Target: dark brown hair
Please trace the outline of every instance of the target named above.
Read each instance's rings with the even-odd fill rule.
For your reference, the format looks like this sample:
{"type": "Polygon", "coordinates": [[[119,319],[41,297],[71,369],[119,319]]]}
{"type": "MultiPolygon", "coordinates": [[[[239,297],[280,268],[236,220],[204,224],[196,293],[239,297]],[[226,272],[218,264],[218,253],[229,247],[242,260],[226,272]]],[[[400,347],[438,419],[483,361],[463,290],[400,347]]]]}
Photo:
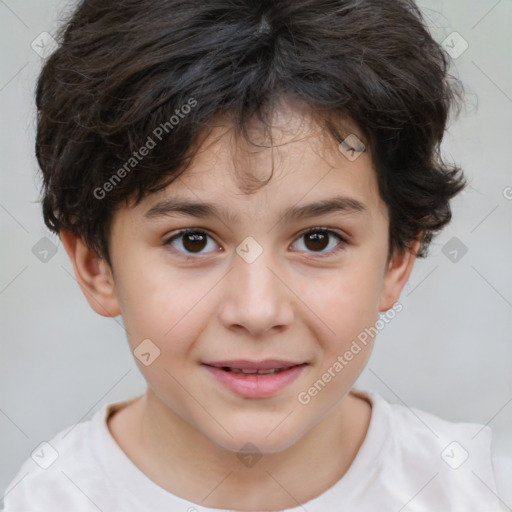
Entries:
{"type": "Polygon", "coordinates": [[[413,0],[209,0],[201,3],[193,0],[82,0],[56,35],[60,47],[47,59],[38,80],[36,93],[37,119],[36,155],[43,175],[42,205],[45,223],[54,232],[70,228],[110,264],[108,247],[110,222],[115,209],[133,199],[136,204],[147,194],[164,188],[186,169],[209,128],[218,117],[228,115],[238,133],[247,137],[246,126],[255,116],[265,124],[279,99],[288,98],[303,106],[338,144],[347,135],[342,119],[355,121],[373,158],[381,196],[390,210],[389,249],[410,249],[415,239],[422,241],[418,256],[424,258],[433,235],[451,220],[450,201],[466,184],[460,168],[443,162],[439,149],[450,112],[462,95],[462,84],[448,73],[449,56],[431,36],[413,0]],[[148,137],[155,143],[143,158],[132,160],[134,151],[151,146],[148,137]]]}

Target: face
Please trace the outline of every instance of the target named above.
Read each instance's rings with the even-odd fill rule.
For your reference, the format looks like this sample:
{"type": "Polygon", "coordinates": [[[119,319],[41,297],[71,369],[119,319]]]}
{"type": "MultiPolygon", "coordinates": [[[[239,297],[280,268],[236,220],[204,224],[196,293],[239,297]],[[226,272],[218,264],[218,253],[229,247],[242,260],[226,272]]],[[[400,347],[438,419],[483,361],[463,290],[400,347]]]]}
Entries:
{"type": "Polygon", "coordinates": [[[348,358],[344,356],[362,331],[376,323],[379,313],[393,306],[412,268],[412,257],[404,255],[388,262],[388,212],[378,193],[376,177],[368,151],[351,161],[309,121],[294,109],[283,109],[274,114],[274,177],[251,195],[240,190],[237,175],[266,180],[272,167],[272,150],[244,146],[227,127],[216,128],[188,170],[164,190],[146,197],[140,204],[116,211],[111,228],[110,248],[114,274],[112,279],[102,261],[88,284],[91,305],[101,315],[122,313],[131,349],[156,401],[218,446],[236,452],[249,441],[265,454],[281,451],[296,442],[341,403],[366,364],[372,348],[371,338],[348,358]],[[297,366],[275,374],[243,375],[211,366],[244,366],[237,359],[257,363],[267,360],[281,360],[270,367],[297,366]],[[185,203],[209,203],[209,207],[185,207],[185,203]]]}

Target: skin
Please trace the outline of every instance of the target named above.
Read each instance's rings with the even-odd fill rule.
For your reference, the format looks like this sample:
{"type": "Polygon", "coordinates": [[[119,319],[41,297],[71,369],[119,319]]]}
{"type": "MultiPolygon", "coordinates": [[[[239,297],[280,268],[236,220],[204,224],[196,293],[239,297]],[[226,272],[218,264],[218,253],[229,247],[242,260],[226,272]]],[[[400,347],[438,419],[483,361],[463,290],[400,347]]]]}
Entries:
{"type": "Polygon", "coordinates": [[[308,389],[347,350],[358,334],[378,320],[380,312],[390,309],[398,299],[414,265],[415,256],[409,252],[396,253],[388,260],[388,209],[379,194],[370,152],[364,152],[354,161],[349,161],[306,115],[291,105],[282,105],[273,113],[274,175],[269,183],[250,195],[240,190],[235,171],[265,179],[271,170],[271,150],[250,148],[235,137],[227,124],[216,126],[189,169],[166,189],[146,197],[138,206],[124,206],[114,214],[110,235],[111,268],[70,231],[61,231],[61,238],[72,263],[78,282],[92,308],[101,316],[123,315],[131,351],[149,337],[161,353],[148,367],[135,360],[147,382],[147,392],[111,416],[107,424],[118,444],[139,469],[165,490],[204,506],[242,510],[278,510],[303,504],[327,490],[347,472],[365,438],[371,415],[371,404],[350,390],[370,357],[373,339],[306,405],[299,403],[297,394],[308,389]],[[280,358],[309,364],[292,384],[270,398],[243,398],[220,386],[200,362],[237,358],[253,359],[280,358]],[[143,214],[158,201],[178,195],[187,199],[209,201],[228,207],[239,220],[182,216],[147,219],[143,214]],[[301,220],[284,221],[280,212],[290,206],[301,205],[342,194],[363,202],[367,210],[363,213],[338,212],[301,220]],[[317,227],[330,228],[348,240],[338,252],[333,251],[341,243],[334,233],[323,246],[311,243],[301,231],[317,227]],[[201,247],[189,245],[183,236],[167,246],[164,242],[184,227],[201,229],[211,236],[201,247]],[[239,257],[235,249],[248,236],[252,236],[264,251],[252,264],[239,257]],[[264,455],[251,468],[242,464],[236,453],[249,441],[264,455]]]}

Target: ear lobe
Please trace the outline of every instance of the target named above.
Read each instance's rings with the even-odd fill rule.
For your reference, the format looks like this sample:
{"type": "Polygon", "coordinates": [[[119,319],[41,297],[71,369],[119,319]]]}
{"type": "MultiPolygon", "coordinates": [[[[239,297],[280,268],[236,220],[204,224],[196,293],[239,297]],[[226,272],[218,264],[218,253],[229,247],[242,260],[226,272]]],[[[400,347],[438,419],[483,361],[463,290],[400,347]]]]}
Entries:
{"type": "Polygon", "coordinates": [[[388,265],[385,275],[379,308],[380,312],[389,310],[398,300],[402,290],[408,280],[413,268],[420,245],[420,241],[416,241],[412,246],[412,253],[406,250],[395,252],[388,265]]]}
{"type": "Polygon", "coordinates": [[[89,248],[82,239],[72,232],[68,230],[61,230],[59,234],[63,245],[72,263],[76,279],[89,304],[94,311],[99,314],[106,317],[112,317],[121,314],[120,308],[118,302],[112,272],[107,262],[96,254],[96,252],[89,248]]]}

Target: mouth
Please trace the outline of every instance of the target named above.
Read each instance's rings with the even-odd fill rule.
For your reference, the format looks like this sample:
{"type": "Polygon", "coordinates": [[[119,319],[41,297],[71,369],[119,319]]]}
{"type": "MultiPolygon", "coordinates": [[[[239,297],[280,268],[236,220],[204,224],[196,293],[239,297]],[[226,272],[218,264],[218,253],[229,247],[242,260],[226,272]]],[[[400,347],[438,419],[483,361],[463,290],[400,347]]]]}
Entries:
{"type": "Polygon", "coordinates": [[[240,360],[221,361],[202,363],[208,366],[219,368],[223,370],[235,373],[254,374],[269,374],[278,373],[293,367],[308,364],[301,362],[296,362],[279,359],[268,359],[260,361],[240,360]]]}
{"type": "Polygon", "coordinates": [[[249,398],[262,398],[274,395],[285,388],[294,381],[308,364],[274,359],[257,362],[244,360],[211,362],[203,364],[220,384],[239,395],[249,398]]]}
{"type": "Polygon", "coordinates": [[[267,375],[272,374],[279,373],[292,367],[275,368],[266,370],[262,369],[258,369],[254,370],[246,369],[233,368],[225,366],[221,368],[222,370],[233,373],[251,375],[249,374],[267,375]]]}

